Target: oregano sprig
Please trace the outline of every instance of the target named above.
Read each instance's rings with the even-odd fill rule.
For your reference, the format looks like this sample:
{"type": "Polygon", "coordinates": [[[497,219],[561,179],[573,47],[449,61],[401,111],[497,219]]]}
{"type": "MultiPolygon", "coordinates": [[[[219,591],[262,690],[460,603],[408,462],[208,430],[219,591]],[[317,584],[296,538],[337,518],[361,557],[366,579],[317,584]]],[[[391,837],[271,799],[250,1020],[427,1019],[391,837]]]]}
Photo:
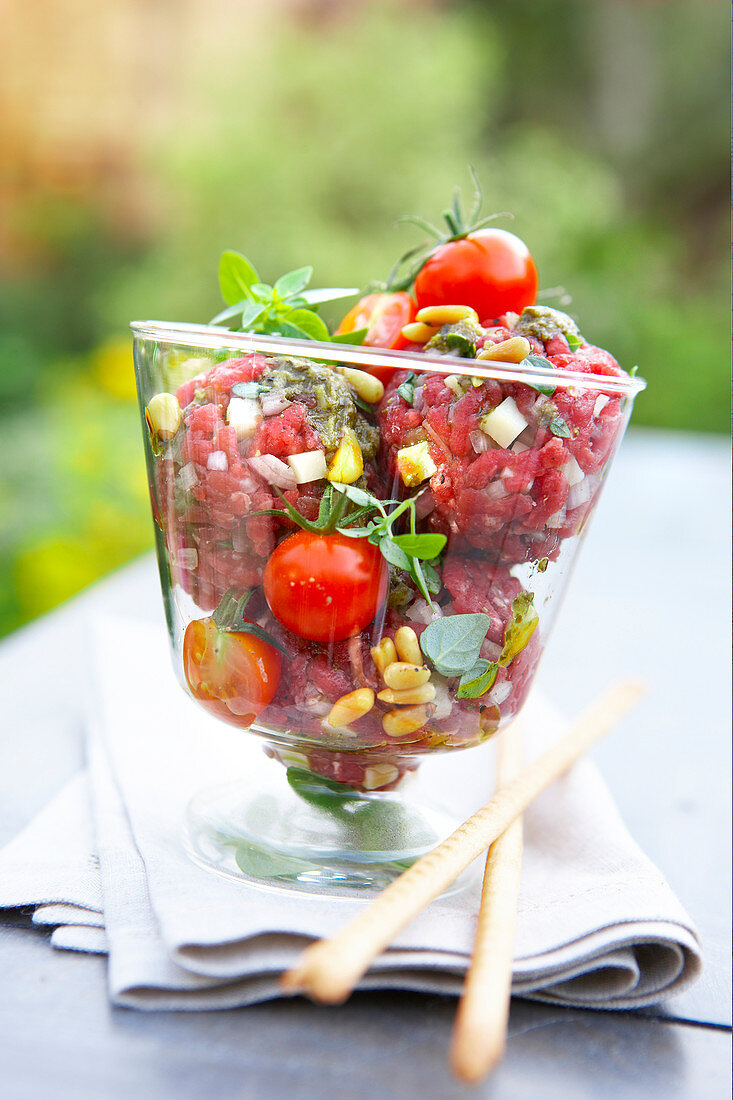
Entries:
{"type": "MultiPolygon", "coordinates": [[[[219,265],[219,283],[222,296],[228,306],[210,320],[212,325],[224,325],[231,330],[322,341],[332,341],[330,331],[317,311],[322,303],[356,295],[359,288],[329,288],[306,290],[314,269],[309,265],[285,273],[272,285],[262,282],[254,266],[245,255],[233,250],[222,252],[219,265]]],[[[337,337],[338,342],[361,343],[367,333],[363,331],[337,337]]]]}

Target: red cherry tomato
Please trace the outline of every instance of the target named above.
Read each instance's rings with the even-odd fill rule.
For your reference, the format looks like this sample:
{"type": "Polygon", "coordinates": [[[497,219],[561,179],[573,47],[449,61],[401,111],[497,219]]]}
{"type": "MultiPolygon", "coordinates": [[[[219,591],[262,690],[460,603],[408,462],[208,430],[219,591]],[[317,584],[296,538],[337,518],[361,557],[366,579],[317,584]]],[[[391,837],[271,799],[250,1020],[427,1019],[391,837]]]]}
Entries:
{"type": "Polygon", "coordinates": [[[280,543],[268,560],[264,573],[264,590],[267,602],[274,616],[288,629],[299,636],[322,643],[341,640],[357,634],[372,621],[388,593],[388,567],[379,549],[364,538],[356,539],[337,533],[321,535],[300,530],[280,543]]]}
{"type": "Polygon", "coordinates": [[[229,723],[247,728],[272,700],[279,686],[281,667],[281,656],[274,647],[250,633],[220,631],[211,617],[189,622],[184,635],[183,650],[183,663],[186,680],[194,697],[208,710],[229,723]]]}
{"type": "Polygon", "coordinates": [[[444,304],[464,304],[473,307],[482,321],[492,320],[509,311],[517,313],[535,302],[538,280],[535,264],[525,244],[512,233],[497,228],[484,228],[472,232],[466,237],[440,245],[430,255],[414,281],[418,308],[444,304]]]}
{"type": "MultiPolygon", "coordinates": [[[[411,296],[405,292],[373,293],[362,298],[344,317],[336,330],[336,334],[354,332],[364,328],[368,329],[364,342],[365,346],[385,348],[395,350],[404,349],[409,343],[402,334],[403,326],[414,321],[417,308],[411,296]]],[[[394,369],[383,367],[364,367],[365,370],[379,378],[386,384],[394,373],[394,369]]]]}

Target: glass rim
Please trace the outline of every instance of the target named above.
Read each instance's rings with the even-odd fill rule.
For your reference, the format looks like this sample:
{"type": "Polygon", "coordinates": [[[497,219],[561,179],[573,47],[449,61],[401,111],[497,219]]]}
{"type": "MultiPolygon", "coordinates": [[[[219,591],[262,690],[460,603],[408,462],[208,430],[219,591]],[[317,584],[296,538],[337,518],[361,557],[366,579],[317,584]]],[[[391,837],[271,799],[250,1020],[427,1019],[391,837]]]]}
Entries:
{"type": "Polygon", "coordinates": [[[449,356],[368,347],[364,345],[343,344],[227,330],[216,326],[179,322],[145,321],[131,321],[130,328],[136,338],[159,340],[195,348],[242,350],[325,360],[360,368],[365,366],[426,371],[448,375],[457,374],[509,382],[546,384],[549,377],[569,386],[576,385],[592,390],[617,393],[633,397],[646,388],[646,380],[638,376],[622,378],[617,376],[587,373],[554,367],[550,370],[540,367],[520,369],[519,365],[449,356]]]}

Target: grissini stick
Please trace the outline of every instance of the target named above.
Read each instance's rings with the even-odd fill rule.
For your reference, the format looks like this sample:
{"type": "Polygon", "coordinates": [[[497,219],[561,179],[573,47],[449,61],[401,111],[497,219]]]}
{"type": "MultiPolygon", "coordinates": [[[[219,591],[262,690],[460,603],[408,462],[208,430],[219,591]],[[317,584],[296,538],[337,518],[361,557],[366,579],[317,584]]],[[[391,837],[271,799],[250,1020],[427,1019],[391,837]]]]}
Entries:
{"type": "MultiPolygon", "coordinates": [[[[478,1083],[498,1064],[504,1053],[511,992],[515,925],[522,864],[523,834],[522,819],[520,815],[491,845],[487,857],[472,960],[457,1011],[450,1056],[452,1070],[459,1079],[467,1083],[478,1083]]],[[[497,785],[499,789],[514,779],[520,771],[522,758],[521,719],[501,736],[498,748],[497,785]]]]}
{"type": "Polygon", "coordinates": [[[494,798],[433,850],[424,856],[392,883],[346,927],[330,939],[319,941],[307,948],[294,966],[281,977],[281,988],[288,993],[302,992],[319,1002],[336,1004],[344,1002],[371,963],[403,928],[431,901],[440,895],[512,822],[544,790],[561,775],[589,748],[623,718],[643,693],[643,686],[637,680],[624,680],[609,689],[584,711],[569,732],[496,794],[494,798]]]}

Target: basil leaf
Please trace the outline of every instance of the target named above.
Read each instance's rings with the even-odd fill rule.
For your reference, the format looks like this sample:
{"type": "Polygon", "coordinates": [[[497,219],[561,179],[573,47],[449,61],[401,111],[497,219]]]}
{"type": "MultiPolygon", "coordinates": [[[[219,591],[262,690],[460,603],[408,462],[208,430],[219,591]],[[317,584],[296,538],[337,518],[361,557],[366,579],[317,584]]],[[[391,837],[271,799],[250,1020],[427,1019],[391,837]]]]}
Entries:
{"type": "Polygon", "coordinates": [[[413,405],[414,401],[414,382],[416,375],[411,371],[401,385],[397,387],[397,391],[400,395],[409,405],[413,405]]]}
{"type": "Polygon", "coordinates": [[[479,656],[479,652],[491,624],[491,617],[482,613],[445,616],[430,623],[421,636],[420,642],[424,653],[440,673],[449,676],[461,674],[468,671],[474,667],[479,656]]]}
{"type": "Polygon", "coordinates": [[[275,639],[270,634],[257,624],[247,621],[243,621],[236,631],[238,633],[246,633],[251,634],[275,648],[290,661],[291,659],[290,655],[280,642],[275,639]]]}
{"type": "Polygon", "coordinates": [[[231,250],[227,250],[222,253],[219,264],[219,283],[222,296],[227,305],[233,305],[244,299],[252,299],[251,287],[259,282],[259,275],[248,259],[241,253],[231,250]]]}
{"type": "Polygon", "coordinates": [[[233,305],[228,307],[216,315],[209,323],[211,325],[218,324],[224,321],[232,319],[242,313],[246,304],[250,304],[248,299],[242,299],[233,305]]]}
{"type": "Polygon", "coordinates": [[[269,879],[283,878],[292,879],[302,873],[315,870],[317,865],[311,862],[269,851],[247,844],[238,844],[235,851],[235,859],[238,866],[245,874],[256,878],[269,879]]]}
{"type": "Polygon", "coordinates": [[[250,293],[258,300],[269,303],[272,301],[273,287],[269,284],[258,282],[254,282],[250,288],[250,293]]]}
{"type": "Polygon", "coordinates": [[[562,438],[571,438],[571,432],[566,422],[561,416],[557,415],[547,425],[551,433],[556,436],[562,438]]]}
{"type": "Polygon", "coordinates": [[[384,558],[391,564],[397,568],[410,572],[412,563],[411,560],[405,552],[399,548],[389,536],[385,536],[380,532],[379,548],[384,558]]]}
{"type": "Polygon", "coordinates": [[[279,278],[274,285],[274,292],[282,298],[287,298],[300,293],[308,284],[313,274],[313,267],[309,265],[290,271],[279,278]]]}
{"type": "Polygon", "coordinates": [[[368,328],[364,328],[348,333],[336,333],[332,338],[332,342],[355,345],[362,345],[368,333],[368,328]]]}
{"type": "Polygon", "coordinates": [[[324,288],[320,289],[306,290],[302,295],[308,305],[316,305],[327,302],[353,296],[359,293],[359,288],[324,288]]]}
{"type": "Polygon", "coordinates": [[[332,809],[340,807],[344,801],[351,801],[360,797],[358,792],[350,787],[319,775],[306,769],[294,767],[288,767],[286,773],[288,782],[295,793],[308,802],[323,809],[332,809]]]}
{"type": "Polygon", "coordinates": [[[440,572],[431,562],[423,562],[422,567],[426,582],[427,588],[431,595],[439,595],[442,585],[440,572]]]}
{"type": "MultiPolygon", "coordinates": [[[[530,367],[548,369],[554,369],[550,361],[543,356],[539,355],[530,355],[520,362],[519,367],[530,367]]],[[[541,383],[527,382],[528,385],[537,392],[547,396],[551,396],[555,393],[556,387],[551,383],[541,383]]]]}
{"type": "Polygon", "coordinates": [[[263,304],[253,301],[249,301],[245,303],[241,313],[240,325],[242,330],[249,328],[265,311],[267,307],[263,304]]]}
{"type": "Polygon", "coordinates": [[[473,668],[461,677],[456,694],[458,698],[478,698],[485,694],[493,686],[498,670],[498,663],[480,659],[473,668]]]}
{"type": "Polygon", "coordinates": [[[514,598],[512,605],[512,618],[505,629],[504,636],[504,645],[498,662],[500,666],[505,667],[524,649],[538,624],[538,614],[533,605],[534,594],[530,592],[524,591],[514,598]]]}
{"type": "Polygon", "coordinates": [[[425,560],[431,560],[437,557],[443,550],[447,540],[445,535],[439,534],[407,534],[393,537],[393,542],[408,555],[425,560]]]}
{"type": "Polygon", "coordinates": [[[329,342],[331,338],[328,328],[323,320],[317,314],[310,310],[304,309],[298,309],[292,311],[287,314],[287,323],[297,326],[308,337],[314,340],[329,342]]]}
{"type": "Polygon", "coordinates": [[[246,398],[257,398],[259,394],[266,388],[259,383],[254,381],[235,383],[231,389],[231,393],[237,397],[246,398]]]}
{"type": "Polygon", "coordinates": [[[565,335],[571,352],[574,352],[581,347],[583,342],[578,336],[571,332],[566,332],[565,335]]]}

